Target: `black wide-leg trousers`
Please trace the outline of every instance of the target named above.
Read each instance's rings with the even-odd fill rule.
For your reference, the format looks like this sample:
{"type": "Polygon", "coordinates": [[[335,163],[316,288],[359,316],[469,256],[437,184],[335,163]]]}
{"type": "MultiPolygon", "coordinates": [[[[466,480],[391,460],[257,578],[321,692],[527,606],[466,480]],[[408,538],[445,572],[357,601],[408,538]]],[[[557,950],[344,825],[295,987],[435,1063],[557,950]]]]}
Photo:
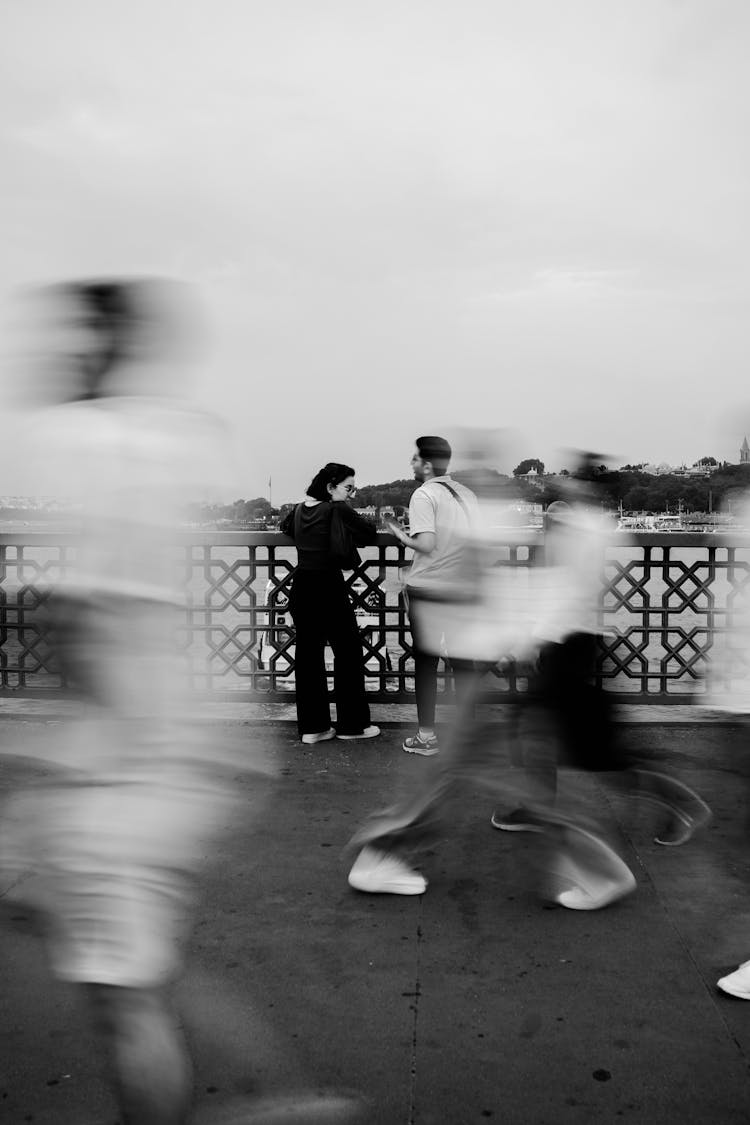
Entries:
{"type": "Polygon", "coordinates": [[[295,678],[298,727],[300,735],[325,731],[331,727],[331,719],[325,663],[325,645],[329,643],[334,655],[334,694],[337,711],[337,734],[357,734],[370,725],[370,712],[365,693],[365,674],[362,644],[354,612],[341,571],[312,571],[298,570],[294,575],[289,606],[296,632],[295,678]]]}

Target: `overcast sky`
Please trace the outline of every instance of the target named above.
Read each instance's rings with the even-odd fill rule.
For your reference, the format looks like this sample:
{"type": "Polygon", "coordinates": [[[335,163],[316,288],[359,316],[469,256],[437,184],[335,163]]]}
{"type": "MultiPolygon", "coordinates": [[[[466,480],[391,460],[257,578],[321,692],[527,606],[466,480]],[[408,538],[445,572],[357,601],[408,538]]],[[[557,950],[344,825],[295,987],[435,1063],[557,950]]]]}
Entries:
{"type": "MultiPolygon", "coordinates": [[[[0,235],[0,301],[9,308],[20,285],[86,275],[156,273],[194,282],[211,324],[211,348],[201,362],[198,395],[232,425],[241,469],[239,496],[265,495],[272,475],[274,502],[296,499],[326,459],[351,463],[361,484],[408,476],[414,436],[472,425],[520,429],[519,453],[562,468],[560,445],[596,449],[623,461],[691,462],[706,454],[737,461],[742,436],[750,429],[748,358],[750,226],[750,6],[743,0],[340,0],[142,0],[0,0],[0,235]]],[[[8,424],[0,448],[0,494],[25,490],[22,451],[8,424]]],[[[12,379],[13,348],[3,347],[3,382],[12,379]]]]}

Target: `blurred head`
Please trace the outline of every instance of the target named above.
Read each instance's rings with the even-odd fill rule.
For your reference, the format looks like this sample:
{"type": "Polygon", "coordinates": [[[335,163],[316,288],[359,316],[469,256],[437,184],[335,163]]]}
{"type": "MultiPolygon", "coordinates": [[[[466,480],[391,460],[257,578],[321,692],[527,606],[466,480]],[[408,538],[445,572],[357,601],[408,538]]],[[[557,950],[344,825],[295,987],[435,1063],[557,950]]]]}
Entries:
{"type": "Polygon", "coordinates": [[[33,292],[35,368],[30,373],[32,385],[26,391],[50,402],[71,402],[126,394],[165,393],[165,387],[156,383],[155,364],[161,368],[165,360],[179,359],[181,367],[197,338],[198,317],[186,297],[187,287],[178,282],[149,279],[77,280],[50,285],[33,292]]]}
{"type": "Polygon", "coordinates": [[[411,465],[415,479],[424,482],[434,477],[444,475],[447,471],[451,458],[452,452],[451,447],[447,440],[438,436],[423,436],[416,439],[416,448],[411,460],[411,465]]]}
{"type": "Polygon", "coordinates": [[[307,489],[307,495],[319,501],[335,501],[346,500],[355,490],[354,477],[355,471],[352,467],[339,463],[330,462],[325,465],[315,476],[307,489]]]}
{"type": "Polygon", "coordinates": [[[573,507],[565,501],[561,500],[557,500],[549,504],[544,514],[543,523],[543,528],[546,532],[550,531],[555,532],[570,526],[574,511],[573,507]]]}

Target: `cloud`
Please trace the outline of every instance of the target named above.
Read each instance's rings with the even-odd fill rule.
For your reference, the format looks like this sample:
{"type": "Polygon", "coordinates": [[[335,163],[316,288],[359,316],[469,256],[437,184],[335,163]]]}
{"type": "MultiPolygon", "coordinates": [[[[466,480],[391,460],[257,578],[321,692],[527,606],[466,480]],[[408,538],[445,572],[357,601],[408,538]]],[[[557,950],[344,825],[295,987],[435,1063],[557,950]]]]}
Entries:
{"type": "MultiPolygon", "coordinates": [[[[638,424],[645,455],[659,460],[682,457],[700,420],[685,416],[678,451],[669,449],[675,397],[730,396],[743,377],[750,225],[746,212],[750,159],[746,112],[750,82],[744,55],[750,11],[744,4],[640,1],[617,7],[594,0],[505,2],[259,4],[237,0],[176,6],[167,0],[96,6],[88,0],[14,5],[0,44],[0,157],[4,166],[0,290],[9,294],[20,282],[94,272],[153,272],[180,276],[199,285],[214,322],[215,351],[204,372],[204,392],[234,421],[249,420],[248,471],[296,488],[299,467],[286,466],[280,433],[310,466],[347,436],[354,465],[398,466],[434,402],[434,420],[532,425],[540,440],[628,450],[630,420],[603,408],[596,395],[603,371],[649,393],[649,417],[638,424]],[[585,439],[576,435],[583,415],[606,432],[585,439]]],[[[695,431],[696,457],[706,443],[695,431]]]]}

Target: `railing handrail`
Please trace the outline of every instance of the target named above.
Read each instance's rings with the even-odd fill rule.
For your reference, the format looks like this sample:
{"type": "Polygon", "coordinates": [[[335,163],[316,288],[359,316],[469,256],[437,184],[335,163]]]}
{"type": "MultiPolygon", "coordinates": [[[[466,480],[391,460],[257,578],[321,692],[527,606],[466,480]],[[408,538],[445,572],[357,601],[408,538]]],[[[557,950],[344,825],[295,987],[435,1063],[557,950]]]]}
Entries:
{"type": "MultiPolygon", "coordinates": [[[[750,530],[724,530],[712,532],[689,532],[619,531],[612,529],[603,536],[603,542],[608,546],[620,545],[688,547],[750,545],[750,530]]],[[[294,546],[293,539],[279,532],[263,531],[193,529],[181,526],[175,530],[175,542],[180,545],[201,545],[294,546]]],[[[49,546],[73,545],[80,540],[80,532],[75,530],[35,529],[31,527],[22,531],[0,531],[0,544],[49,546]]],[[[540,528],[508,528],[494,528],[490,537],[499,544],[512,543],[520,546],[543,543],[544,531],[540,528]]],[[[399,540],[391,533],[378,531],[377,546],[399,546],[399,540]]]]}

